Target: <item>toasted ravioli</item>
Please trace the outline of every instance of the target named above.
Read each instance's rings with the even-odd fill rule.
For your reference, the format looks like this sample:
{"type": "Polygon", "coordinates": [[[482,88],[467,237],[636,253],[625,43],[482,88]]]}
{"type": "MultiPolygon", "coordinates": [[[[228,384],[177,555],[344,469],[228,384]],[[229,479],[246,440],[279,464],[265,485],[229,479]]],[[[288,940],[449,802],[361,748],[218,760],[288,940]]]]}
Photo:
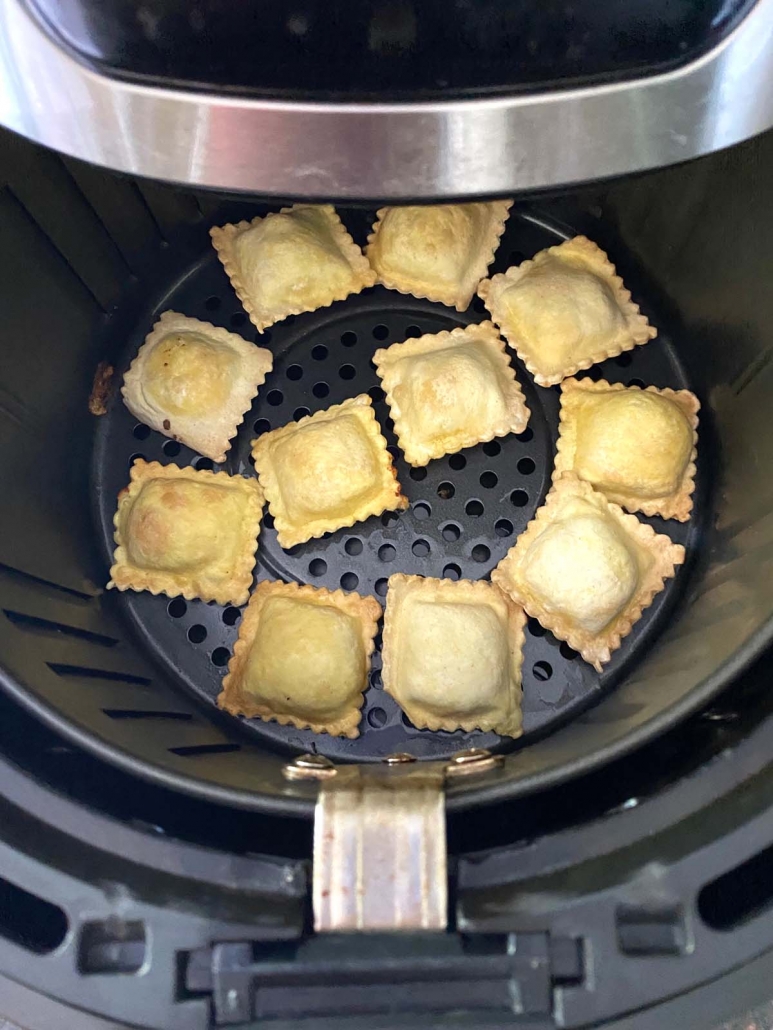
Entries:
{"type": "Polygon", "coordinates": [[[210,233],[214,246],[236,293],[257,329],[262,332],[271,325],[291,315],[318,310],[376,283],[376,277],[367,260],[346,230],[332,205],[296,204],[289,208],[247,221],[211,228],[210,233]]]}
{"type": "Polygon", "coordinates": [[[139,420],[168,437],[179,441],[216,462],[224,461],[232,439],[273,364],[273,355],[266,348],[261,348],[226,330],[167,310],[154,325],[125,375],[122,392],[125,404],[139,420]]]}
{"type": "Polygon", "coordinates": [[[374,361],[383,384],[399,443],[409,463],[415,466],[426,465],[430,460],[513,432],[518,434],[526,428],[529,412],[502,342],[492,323],[486,322],[398,343],[375,352],[374,361]]]}
{"type": "Polygon", "coordinates": [[[121,492],[114,520],[116,548],[108,586],[123,590],[129,589],[238,605],[246,602],[252,581],[264,497],[257,481],[223,473],[161,464],[137,459],[131,469],[129,486],[121,492]]]}
{"type": "Polygon", "coordinates": [[[481,282],[478,291],[494,321],[540,386],[553,385],[578,371],[647,342],[656,335],[656,331],[640,311],[605,253],[583,235],[542,251],[532,259],[481,282]]]}
{"type": "Polygon", "coordinates": [[[693,505],[699,402],[694,394],[686,390],[628,387],[601,381],[567,379],[562,385],[561,409],[554,477],[571,470],[613,501],[629,511],[688,521],[693,505]]]}
{"type": "Polygon", "coordinates": [[[493,571],[491,580],[559,639],[565,640],[599,671],[660,591],[685,558],[684,548],[629,515],[571,472],[558,477],[545,502],[511,550],[493,571]]]}
{"type": "Polygon", "coordinates": [[[383,638],[382,677],[385,689],[395,698],[416,728],[453,731],[479,729],[513,737],[521,735],[521,683],[525,618],[522,608],[491,584],[484,582],[452,581],[397,574],[389,578],[383,638]]]}
{"type": "Polygon", "coordinates": [[[402,494],[387,446],[374,414],[370,397],[365,393],[261,436],[253,443],[252,450],[256,468],[273,516],[280,546],[287,548],[388,510],[402,510],[408,506],[408,500],[402,494]]]}
{"type": "Polygon", "coordinates": [[[375,599],[360,595],[277,582],[260,582],[243,616],[237,641],[217,704],[232,714],[259,718],[335,736],[357,737],[360,715],[381,607],[375,599]]]}
{"type": "Polygon", "coordinates": [[[377,212],[378,218],[368,239],[366,254],[382,285],[403,293],[440,302],[464,311],[469,306],[476,288],[494,258],[513,201],[507,200],[481,203],[386,207],[377,212]]]}

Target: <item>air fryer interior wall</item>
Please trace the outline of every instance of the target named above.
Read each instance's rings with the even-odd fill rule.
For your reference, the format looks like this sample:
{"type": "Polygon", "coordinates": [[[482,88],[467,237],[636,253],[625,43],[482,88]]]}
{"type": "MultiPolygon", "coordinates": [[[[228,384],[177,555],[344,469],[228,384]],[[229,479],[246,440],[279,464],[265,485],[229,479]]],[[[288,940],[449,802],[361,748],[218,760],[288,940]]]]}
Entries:
{"type": "MultiPolygon", "coordinates": [[[[0,544],[0,642],[6,690],[39,716],[112,761],[171,786],[249,807],[309,813],[314,788],[287,784],[280,773],[283,756],[255,746],[215,711],[203,709],[165,678],[129,635],[113,598],[101,591],[107,575],[95,544],[88,476],[94,429],[87,404],[97,363],[118,359],[114,319],[136,319],[149,299],[207,244],[207,228],[215,221],[261,210],[259,203],[188,192],[99,171],[3,135],[0,162],[5,187],[0,195],[0,257],[6,289],[0,374],[2,397],[0,544]]],[[[706,701],[765,645],[773,610],[773,583],[769,574],[771,528],[769,467],[773,436],[767,415],[771,393],[769,269],[773,214],[765,186],[773,161],[773,133],[739,147],[679,168],[528,205],[593,237],[629,270],[677,328],[679,351],[704,405],[702,456],[710,461],[713,515],[671,624],[630,676],[600,704],[542,741],[507,758],[503,773],[479,786],[454,786],[449,798],[452,808],[546,785],[630,748],[706,701]]]]}

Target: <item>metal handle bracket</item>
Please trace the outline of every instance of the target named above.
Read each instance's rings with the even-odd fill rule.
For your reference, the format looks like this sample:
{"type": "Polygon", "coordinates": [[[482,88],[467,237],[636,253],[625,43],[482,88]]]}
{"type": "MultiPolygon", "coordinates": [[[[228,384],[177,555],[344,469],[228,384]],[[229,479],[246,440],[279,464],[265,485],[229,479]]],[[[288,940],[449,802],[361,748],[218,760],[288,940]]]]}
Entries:
{"type": "Polygon", "coordinates": [[[446,930],[448,919],[447,864],[444,785],[447,778],[488,772],[500,765],[503,757],[481,749],[471,749],[457,753],[449,762],[418,762],[409,754],[391,755],[379,766],[336,766],[328,759],[314,755],[299,756],[284,769],[288,779],[312,778],[321,782],[315,817],[313,864],[313,905],[316,932],[419,930],[446,930]]]}
{"type": "Polygon", "coordinates": [[[444,930],[447,923],[447,865],[445,828],[444,765],[440,763],[339,767],[336,777],[322,782],[315,812],[313,871],[313,902],[316,931],[391,930],[444,930]]]}

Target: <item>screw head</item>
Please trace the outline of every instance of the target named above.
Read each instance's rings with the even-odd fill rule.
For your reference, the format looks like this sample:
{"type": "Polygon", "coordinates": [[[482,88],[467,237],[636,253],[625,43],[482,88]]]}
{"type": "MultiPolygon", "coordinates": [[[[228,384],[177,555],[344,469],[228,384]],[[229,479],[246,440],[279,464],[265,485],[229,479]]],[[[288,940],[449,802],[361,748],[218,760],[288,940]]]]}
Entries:
{"type": "Polygon", "coordinates": [[[487,749],[474,747],[457,752],[451,759],[451,762],[456,765],[466,765],[482,761],[491,757],[491,752],[487,749]]]}
{"type": "Polygon", "coordinates": [[[296,757],[293,761],[285,765],[282,770],[285,778],[292,781],[308,779],[321,780],[331,778],[337,774],[337,770],[332,761],[323,755],[305,754],[296,757]]]}
{"type": "Polygon", "coordinates": [[[404,764],[411,763],[416,761],[416,757],[407,753],[395,753],[382,759],[383,763],[390,766],[394,766],[404,764]]]}
{"type": "Polygon", "coordinates": [[[482,748],[470,748],[458,752],[452,757],[445,769],[446,776],[454,777],[477,774],[489,771],[500,766],[504,761],[504,756],[497,754],[492,754],[489,750],[482,748]]]}

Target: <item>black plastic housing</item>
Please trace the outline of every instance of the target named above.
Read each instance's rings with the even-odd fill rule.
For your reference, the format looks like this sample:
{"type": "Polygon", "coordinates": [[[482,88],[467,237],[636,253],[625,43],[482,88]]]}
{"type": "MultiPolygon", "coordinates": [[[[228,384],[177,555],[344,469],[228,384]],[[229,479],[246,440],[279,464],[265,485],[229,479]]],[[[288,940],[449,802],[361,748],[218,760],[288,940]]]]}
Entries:
{"type": "Polygon", "coordinates": [[[717,43],[754,0],[635,0],[626,4],[580,0],[570,5],[554,0],[430,0],[361,0],[244,3],[239,0],[156,0],[142,5],[126,0],[26,0],[55,38],[81,59],[108,74],[192,88],[214,88],[266,96],[309,99],[422,99],[551,87],[624,78],[655,72],[691,60],[717,43]]]}

